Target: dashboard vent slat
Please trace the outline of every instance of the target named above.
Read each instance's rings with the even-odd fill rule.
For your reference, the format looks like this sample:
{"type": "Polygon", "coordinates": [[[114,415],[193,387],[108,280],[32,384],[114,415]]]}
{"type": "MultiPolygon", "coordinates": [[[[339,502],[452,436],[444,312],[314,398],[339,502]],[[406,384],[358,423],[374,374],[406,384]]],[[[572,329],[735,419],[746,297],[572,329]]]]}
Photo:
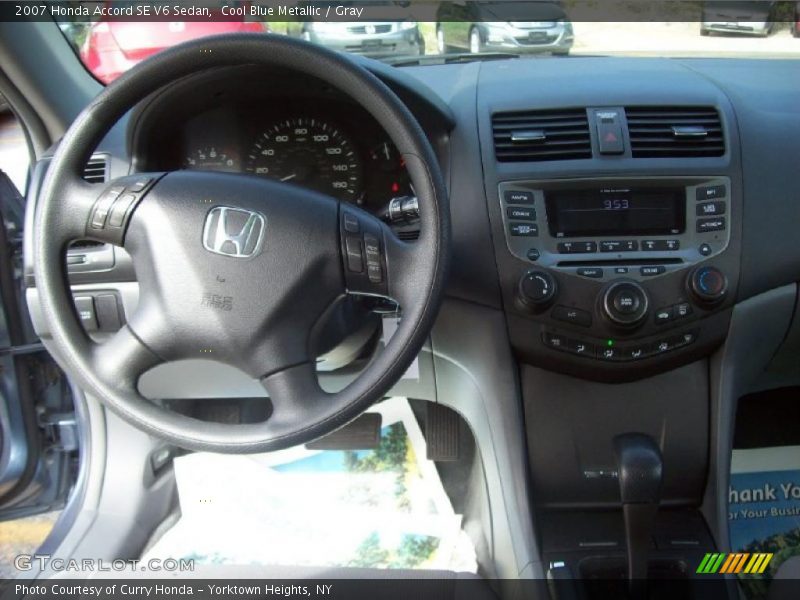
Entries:
{"type": "Polygon", "coordinates": [[[94,156],[87,162],[83,172],[83,179],[90,183],[103,183],[107,181],[108,159],[104,156],[94,156]]]}
{"type": "Polygon", "coordinates": [[[592,154],[588,119],[586,109],[557,109],[559,110],[525,111],[493,114],[492,118],[493,138],[496,158],[500,162],[526,162],[581,159],[591,158],[592,154]]]}
{"type": "Polygon", "coordinates": [[[720,117],[716,109],[712,107],[686,106],[688,107],[629,107],[625,108],[628,127],[632,156],[638,158],[715,157],[725,155],[725,144],[720,117]]]}

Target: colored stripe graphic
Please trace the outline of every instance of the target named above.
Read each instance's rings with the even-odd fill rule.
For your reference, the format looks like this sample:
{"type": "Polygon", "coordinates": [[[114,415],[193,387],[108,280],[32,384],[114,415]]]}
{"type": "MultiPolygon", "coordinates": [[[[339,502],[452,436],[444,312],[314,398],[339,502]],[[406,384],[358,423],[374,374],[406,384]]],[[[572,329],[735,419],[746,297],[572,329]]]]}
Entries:
{"type": "Polygon", "coordinates": [[[741,573],[754,574],[763,574],[774,555],[770,553],[707,553],[697,568],[696,573],[701,574],[737,574],[741,573]]]}

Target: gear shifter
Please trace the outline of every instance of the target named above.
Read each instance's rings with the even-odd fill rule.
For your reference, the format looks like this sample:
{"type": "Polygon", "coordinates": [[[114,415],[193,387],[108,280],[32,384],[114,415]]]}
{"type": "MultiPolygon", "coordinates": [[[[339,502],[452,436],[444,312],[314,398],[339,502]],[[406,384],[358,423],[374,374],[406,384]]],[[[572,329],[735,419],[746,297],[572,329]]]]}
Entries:
{"type": "Polygon", "coordinates": [[[627,572],[631,597],[635,599],[642,598],[645,592],[648,569],[648,558],[654,523],[660,499],[663,467],[662,455],[656,442],[648,435],[640,433],[626,433],[615,437],[614,442],[621,499],[623,508],[627,554],[627,572]]]}

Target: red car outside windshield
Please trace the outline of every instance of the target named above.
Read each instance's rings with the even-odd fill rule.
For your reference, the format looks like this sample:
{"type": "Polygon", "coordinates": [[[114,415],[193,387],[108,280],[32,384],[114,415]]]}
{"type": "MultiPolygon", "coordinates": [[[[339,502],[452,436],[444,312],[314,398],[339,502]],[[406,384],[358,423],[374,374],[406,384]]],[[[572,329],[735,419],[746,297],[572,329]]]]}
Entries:
{"type": "MultiPolygon", "coordinates": [[[[80,57],[92,74],[105,84],[109,83],[139,62],[164,49],[189,40],[223,33],[242,32],[268,32],[266,23],[241,20],[218,21],[213,19],[222,18],[221,6],[209,20],[197,21],[130,21],[107,19],[97,21],[89,27],[85,40],[80,48],[80,57]]],[[[112,6],[125,3],[111,2],[112,6]]],[[[233,3],[223,3],[229,6],[233,3]]]]}

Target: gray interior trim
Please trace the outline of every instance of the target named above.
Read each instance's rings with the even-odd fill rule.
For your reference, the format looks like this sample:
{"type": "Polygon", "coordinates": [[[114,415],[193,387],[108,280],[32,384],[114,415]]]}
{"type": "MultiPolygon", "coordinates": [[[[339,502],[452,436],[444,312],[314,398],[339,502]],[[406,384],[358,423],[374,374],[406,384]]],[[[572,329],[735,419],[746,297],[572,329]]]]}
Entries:
{"type": "Polygon", "coordinates": [[[760,376],[783,341],[792,319],[797,293],[797,284],[792,284],[752,297],[736,305],[726,343],[712,357],[710,363],[711,415],[709,476],[702,504],[702,510],[720,551],[731,551],[728,524],[728,490],[735,419],[738,400],[760,376]]]}
{"type": "Polygon", "coordinates": [[[481,454],[489,497],[491,524],[491,547],[497,578],[541,578],[544,574],[536,541],[528,493],[528,477],[524,435],[524,423],[519,400],[519,388],[502,312],[462,301],[446,299],[432,333],[438,401],[459,412],[470,426],[481,454]]]}

